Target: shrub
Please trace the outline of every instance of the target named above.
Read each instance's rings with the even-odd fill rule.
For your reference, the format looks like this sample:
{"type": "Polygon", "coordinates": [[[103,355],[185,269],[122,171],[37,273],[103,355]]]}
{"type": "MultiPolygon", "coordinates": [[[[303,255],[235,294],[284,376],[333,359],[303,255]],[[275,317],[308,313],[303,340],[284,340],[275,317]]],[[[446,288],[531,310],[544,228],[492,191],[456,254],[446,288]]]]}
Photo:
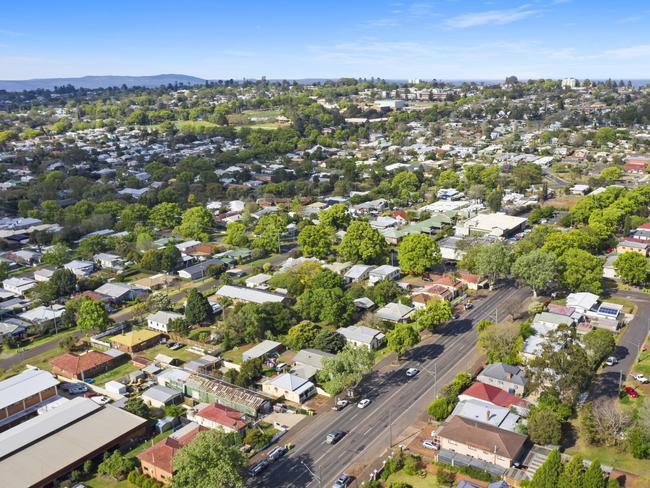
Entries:
{"type": "Polygon", "coordinates": [[[450,486],[454,483],[455,479],[455,474],[451,471],[446,470],[442,469],[438,469],[436,473],[436,479],[438,483],[443,486],[450,486]]]}
{"type": "Polygon", "coordinates": [[[457,402],[457,399],[444,396],[436,399],[429,405],[428,410],[429,415],[438,421],[442,421],[450,415],[454,408],[457,402]]]}

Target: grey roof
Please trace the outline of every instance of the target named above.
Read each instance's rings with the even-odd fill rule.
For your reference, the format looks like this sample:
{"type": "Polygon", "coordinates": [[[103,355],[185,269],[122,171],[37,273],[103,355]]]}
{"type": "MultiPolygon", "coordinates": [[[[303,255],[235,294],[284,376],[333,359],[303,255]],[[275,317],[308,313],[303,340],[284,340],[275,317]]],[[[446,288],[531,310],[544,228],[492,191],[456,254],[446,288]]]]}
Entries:
{"type": "Polygon", "coordinates": [[[286,297],[282,295],[249,288],[230,285],[224,285],[217,291],[217,295],[236,300],[240,300],[258,304],[271,303],[276,303],[284,301],[286,297]]]}
{"type": "Polygon", "coordinates": [[[367,344],[371,344],[373,339],[376,337],[381,341],[385,336],[383,333],[375,329],[364,326],[351,326],[337,329],[337,331],[347,339],[367,344]]]}
{"type": "Polygon", "coordinates": [[[409,317],[414,310],[414,308],[400,303],[391,302],[386,305],[380,309],[376,311],[376,315],[380,318],[391,321],[397,321],[402,320],[409,317]]]}
{"type": "Polygon", "coordinates": [[[294,363],[311,366],[318,369],[322,369],[322,360],[334,357],[336,356],[333,354],[315,349],[302,349],[293,357],[294,363]]]}
{"type": "Polygon", "coordinates": [[[457,415],[467,419],[491,425],[509,431],[515,431],[519,416],[511,412],[506,408],[487,404],[481,400],[463,400],[456,405],[451,415],[453,416],[457,415]]]}
{"type": "Polygon", "coordinates": [[[281,343],[276,341],[270,340],[265,340],[260,343],[247,350],[242,353],[242,358],[245,360],[254,359],[265,355],[275,351],[282,345],[281,343]]]}
{"type": "Polygon", "coordinates": [[[284,373],[275,377],[265,381],[266,384],[271,384],[277,387],[286,391],[298,391],[306,387],[313,387],[312,383],[306,379],[296,375],[289,373],[284,373]]]}
{"type": "Polygon", "coordinates": [[[498,362],[500,363],[494,363],[487,366],[481,372],[478,377],[483,376],[523,386],[525,385],[525,372],[523,368],[498,362]],[[511,377],[507,377],[510,373],[511,377]]]}
{"type": "Polygon", "coordinates": [[[147,319],[162,324],[167,325],[169,321],[179,318],[183,318],[183,315],[179,313],[167,311],[158,311],[148,316],[147,319]]]}
{"type": "Polygon", "coordinates": [[[144,391],[141,396],[145,399],[149,399],[164,403],[174,398],[182,395],[179,391],[160,385],[155,385],[144,391]]]}
{"type": "Polygon", "coordinates": [[[49,372],[38,369],[29,369],[17,375],[9,378],[0,382],[0,409],[4,408],[46,389],[59,384],[59,381],[49,372]]]}

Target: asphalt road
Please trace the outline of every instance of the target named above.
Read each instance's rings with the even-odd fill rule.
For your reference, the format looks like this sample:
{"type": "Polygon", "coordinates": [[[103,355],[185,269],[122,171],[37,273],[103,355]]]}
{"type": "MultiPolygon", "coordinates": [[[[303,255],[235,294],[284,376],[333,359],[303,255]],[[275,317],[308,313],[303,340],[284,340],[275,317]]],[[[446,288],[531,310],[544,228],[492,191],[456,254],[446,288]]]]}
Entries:
{"type": "Polygon", "coordinates": [[[613,296],[631,300],[637,305],[638,309],[633,320],[628,325],[620,339],[614,355],[620,361],[612,366],[605,366],[597,376],[589,392],[589,400],[593,401],[602,398],[612,398],[618,395],[621,385],[626,381],[634,383],[629,374],[650,329],[650,296],[642,292],[630,291],[618,291],[613,296]]]}
{"type": "Polygon", "coordinates": [[[430,401],[435,398],[434,387],[438,390],[452,379],[455,373],[471,367],[468,357],[474,352],[478,335],[474,327],[481,319],[493,318],[497,307],[500,318],[516,310],[530,294],[530,289],[507,286],[477,303],[473,309],[451,323],[439,334],[433,335],[416,346],[399,365],[373,372],[361,386],[361,396],[371,399],[372,403],[363,410],[351,405],[339,412],[328,411],[303,421],[307,423],[304,427],[299,425],[295,436],[291,432],[282,440],[292,442],[296,446],[286,457],[275,463],[252,484],[268,487],[330,487],[336,478],[356,463],[367,463],[398,442],[394,437],[422,415],[430,401]],[[333,430],[346,431],[346,436],[333,446],[325,442],[326,435],[333,430]],[[410,367],[417,367],[421,371],[415,378],[407,378],[404,371],[410,367]]]}

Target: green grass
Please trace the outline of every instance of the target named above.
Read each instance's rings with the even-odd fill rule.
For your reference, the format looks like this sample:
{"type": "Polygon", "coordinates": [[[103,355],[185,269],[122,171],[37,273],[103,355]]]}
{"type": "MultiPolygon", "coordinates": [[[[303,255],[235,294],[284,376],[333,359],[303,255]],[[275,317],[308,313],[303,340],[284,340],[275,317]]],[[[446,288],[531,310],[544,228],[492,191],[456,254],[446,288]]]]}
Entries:
{"type": "Polygon", "coordinates": [[[152,348],[136,353],[136,355],[146,357],[152,360],[159,354],[164,354],[173,358],[175,358],[183,362],[187,362],[198,358],[198,355],[188,351],[186,347],[176,350],[171,350],[164,345],[160,344],[152,348]]]}
{"type": "Polygon", "coordinates": [[[644,374],[646,377],[650,377],[650,350],[642,351],[639,356],[639,361],[633,366],[633,370],[644,374]]]}
{"type": "Polygon", "coordinates": [[[4,371],[0,371],[0,380],[19,373],[23,371],[27,365],[35,366],[40,369],[51,371],[51,366],[49,361],[55,357],[63,354],[63,350],[58,347],[54,349],[28,359],[11,368],[4,371]]]}
{"type": "Polygon", "coordinates": [[[605,299],[606,302],[610,302],[616,304],[623,305],[623,311],[626,313],[633,313],[634,309],[635,309],[635,305],[633,301],[618,297],[610,297],[605,299]]]}
{"type": "Polygon", "coordinates": [[[434,475],[430,474],[423,478],[419,476],[415,475],[408,475],[403,472],[404,471],[400,471],[391,475],[390,475],[387,481],[386,486],[390,486],[391,483],[402,482],[407,484],[414,488],[437,488],[440,486],[437,482],[434,475]]]}
{"type": "Polygon", "coordinates": [[[567,453],[573,455],[579,454],[584,458],[592,460],[597,460],[603,465],[611,466],[637,475],[645,479],[650,480],[650,461],[636,459],[630,454],[615,448],[611,448],[599,446],[588,446],[580,440],[575,446],[566,450],[567,453]]]}
{"type": "Polygon", "coordinates": [[[102,386],[107,382],[118,379],[132,372],[138,370],[130,361],[102,374],[94,377],[95,384],[102,386]]]}
{"type": "Polygon", "coordinates": [[[257,344],[252,343],[250,344],[246,344],[235,347],[232,349],[223,353],[222,356],[224,360],[238,364],[242,364],[242,353],[250,349],[257,344]]]}
{"type": "Polygon", "coordinates": [[[117,482],[112,480],[106,479],[97,476],[89,480],[82,482],[85,485],[90,488],[132,488],[135,486],[126,480],[121,481],[117,482]]]}

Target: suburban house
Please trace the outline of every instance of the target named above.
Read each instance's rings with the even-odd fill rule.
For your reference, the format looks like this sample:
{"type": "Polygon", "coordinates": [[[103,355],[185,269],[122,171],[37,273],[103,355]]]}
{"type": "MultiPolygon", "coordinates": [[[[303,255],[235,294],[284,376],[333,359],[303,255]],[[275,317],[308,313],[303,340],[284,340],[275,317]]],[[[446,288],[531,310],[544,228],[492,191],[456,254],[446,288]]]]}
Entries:
{"type": "Polygon", "coordinates": [[[54,304],[49,306],[41,305],[19,314],[20,318],[33,324],[41,326],[53,324],[62,317],[65,310],[65,306],[58,304],[54,304]]]}
{"type": "Polygon", "coordinates": [[[176,312],[166,311],[158,311],[147,317],[147,326],[152,329],[165,333],[169,333],[169,322],[178,319],[185,318],[182,314],[176,312]]]}
{"type": "Polygon", "coordinates": [[[470,400],[479,400],[492,405],[515,410],[519,414],[524,416],[528,415],[529,403],[525,400],[519,397],[509,393],[502,389],[491,385],[480,382],[475,382],[458,396],[459,401],[470,400]]]}
{"type": "Polygon", "coordinates": [[[347,343],[355,347],[359,347],[363,346],[373,350],[377,349],[383,345],[386,339],[385,334],[375,329],[361,325],[354,325],[337,329],[337,332],[344,336],[347,343]]]}
{"type": "Polygon", "coordinates": [[[220,430],[229,433],[234,432],[243,435],[248,423],[244,414],[236,410],[216,403],[212,403],[199,409],[194,415],[192,420],[204,427],[214,430],[220,430]]]}
{"type": "Polygon", "coordinates": [[[174,473],[173,464],[173,459],[178,450],[192,442],[198,433],[208,429],[194,423],[190,423],[137,455],[142,467],[142,472],[146,475],[164,484],[170,483],[174,473]]]}
{"type": "Polygon", "coordinates": [[[150,348],[158,344],[161,338],[161,333],[150,330],[142,329],[123,334],[116,335],[111,338],[111,346],[116,349],[129,354],[150,348]]]}
{"type": "Polygon", "coordinates": [[[0,479],[4,487],[42,487],[53,486],[56,480],[65,479],[73,470],[81,468],[85,461],[102,457],[103,453],[119,448],[127,449],[146,434],[147,420],[110,405],[101,406],[89,398],[77,397],[0,434],[0,446],[2,446],[2,462],[0,462],[0,479]]]}
{"type": "Polygon", "coordinates": [[[45,268],[42,268],[35,270],[33,276],[34,276],[34,280],[38,282],[48,282],[54,273],[55,269],[45,268]]]}
{"type": "Polygon", "coordinates": [[[441,452],[444,450],[470,457],[507,469],[518,461],[527,439],[525,435],[501,429],[485,423],[476,422],[459,416],[453,416],[435,433],[434,440],[439,444],[441,452]]]}
{"type": "Polygon", "coordinates": [[[279,342],[271,340],[264,340],[262,342],[243,352],[242,353],[242,361],[246,361],[258,358],[264,358],[272,354],[278,353],[285,349],[284,348],[283,344],[279,342]]]}
{"type": "Polygon", "coordinates": [[[512,412],[507,408],[488,404],[478,400],[465,400],[459,402],[451,413],[451,416],[458,416],[472,421],[484,423],[502,429],[514,432],[517,428],[520,416],[512,412]]]}
{"type": "Polygon", "coordinates": [[[81,355],[77,355],[70,353],[66,353],[51,360],[52,372],[57,375],[67,378],[84,380],[106,372],[122,364],[128,360],[128,356],[120,351],[110,349],[105,352],[100,352],[95,350],[91,350],[81,355]]]}
{"type": "Polygon", "coordinates": [[[107,297],[107,301],[115,304],[119,304],[128,301],[130,301],[148,294],[148,290],[145,288],[121,282],[107,282],[93,291],[107,297]]]}
{"type": "Polygon", "coordinates": [[[274,398],[284,397],[288,401],[299,404],[303,403],[316,394],[316,390],[315,386],[311,381],[291,373],[284,373],[267,380],[262,383],[262,392],[274,398]]]}
{"type": "Polygon", "coordinates": [[[547,335],[551,332],[556,330],[562,324],[571,326],[574,325],[574,320],[568,316],[550,312],[542,312],[535,315],[532,322],[532,326],[539,335],[547,335]]]}
{"type": "Polygon", "coordinates": [[[249,288],[230,285],[224,285],[216,292],[216,296],[221,297],[228,298],[236,302],[243,302],[260,304],[269,303],[284,303],[289,301],[289,297],[275,293],[268,292],[261,290],[249,288]]]}
{"type": "Polygon", "coordinates": [[[476,275],[463,270],[459,270],[456,276],[459,281],[469,289],[475,291],[479,289],[487,288],[488,284],[488,280],[476,275]]]}
{"type": "Polygon", "coordinates": [[[0,430],[5,425],[15,421],[35,411],[43,405],[59,398],[57,387],[60,383],[51,373],[35,368],[31,368],[0,382],[0,430]]]}
{"type": "Polygon", "coordinates": [[[29,278],[21,277],[12,277],[3,280],[2,287],[6,290],[14,294],[19,296],[23,296],[26,292],[38,283],[34,280],[29,278]]]}
{"type": "Polygon", "coordinates": [[[98,253],[93,256],[93,260],[102,268],[107,269],[121,270],[125,263],[124,259],[117,255],[108,253],[98,253]]]}
{"type": "Polygon", "coordinates": [[[415,310],[413,307],[399,303],[392,302],[379,309],[375,312],[376,316],[383,320],[398,323],[409,321],[411,315],[415,310]]]}
{"type": "Polygon", "coordinates": [[[370,286],[378,282],[385,279],[392,280],[398,279],[401,275],[401,271],[399,267],[392,266],[388,265],[383,265],[369,271],[368,278],[370,286]]]}
{"type": "Polygon", "coordinates": [[[268,289],[269,287],[267,284],[272,277],[271,275],[263,273],[259,273],[246,279],[245,282],[246,287],[264,290],[268,289]]]}
{"type": "Polygon", "coordinates": [[[335,355],[333,354],[315,349],[302,349],[293,357],[294,364],[291,372],[296,375],[309,380],[313,379],[316,375],[323,367],[323,360],[335,357],[335,355]]]}
{"type": "Polygon", "coordinates": [[[163,409],[168,405],[180,403],[183,397],[182,393],[177,390],[160,385],[153,385],[141,394],[142,399],[153,408],[163,409]]]}
{"type": "Polygon", "coordinates": [[[199,262],[199,263],[180,270],[178,272],[178,276],[185,279],[189,279],[193,280],[205,278],[208,268],[213,265],[224,265],[224,261],[220,259],[214,258],[199,262]]]}
{"type": "Polygon", "coordinates": [[[92,261],[80,260],[74,260],[64,264],[64,268],[67,269],[73,273],[79,278],[81,278],[90,275],[94,270],[95,266],[92,261]]]}
{"type": "Polygon", "coordinates": [[[616,251],[617,254],[621,254],[625,252],[633,252],[638,253],[646,257],[648,256],[649,242],[640,239],[628,238],[621,241],[617,244],[616,251]]]}
{"type": "Polygon", "coordinates": [[[479,214],[456,225],[455,232],[457,236],[489,236],[505,238],[509,237],[523,230],[528,219],[521,217],[512,216],[499,212],[497,213],[479,214]]]}
{"type": "Polygon", "coordinates": [[[0,321],[0,344],[4,343],[6,340],[10,342],[19,342],[24,338],[31,324],[15,317],[11,317],[0,321]]]}
{"type": "Polygon", "coordinates": [[[477,381],[489,385],[499,388],[511,394],[523,397],[525,388],[526,380],[525,370],[518,366],[514,366],[499,362],[490,364],[483,369],[477,377],[477,381]]]}
{"type": "Polygon", "coordinates": [[[343,276],[346,283],[350,283],[362,281],[368,278],[370,271],[375,267],[370,265],[356,264],[348,269],[343,276]]]}

